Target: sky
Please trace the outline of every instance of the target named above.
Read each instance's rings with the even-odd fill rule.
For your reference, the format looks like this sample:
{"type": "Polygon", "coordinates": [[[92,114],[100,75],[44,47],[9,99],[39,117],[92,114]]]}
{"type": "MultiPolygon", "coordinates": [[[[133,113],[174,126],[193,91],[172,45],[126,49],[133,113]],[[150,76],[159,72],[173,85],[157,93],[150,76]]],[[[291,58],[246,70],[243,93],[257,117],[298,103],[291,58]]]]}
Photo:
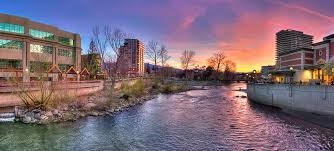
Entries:
{"type": "Polygon", "coordinates": [[[82,39],[82,45],[83,53],[87,52],[91,38],[92,28],[97,25],[103,26],[108,25],[114,27],[118,27],[146,43],[151,40],[155,40],[165,44],[169,50],[169,54],[174,58],[170,60],[170,65],[179,67],[178,59],[183,50],[192,50],[196,52],[195,64],[201,66],[207,64],[207,59],[218,50],[223,50],[228,59],[234,61],[237,65],[237,71],[242,72],[252,71],[254,69],[259,70],[262,65],[272,65],[275,61],[275,33],[284,29],[289,29],[300,30],[307,34],[313,35],[315,42],[320,41],[324,37],[330,34],[334,33],[334,12],[332,8],[334,4],[334,0],[215,0],[0,0],[0,13],[9,14],[28,18],[35,21],[55,26],[64,30],[80,34],[82,39]]]}

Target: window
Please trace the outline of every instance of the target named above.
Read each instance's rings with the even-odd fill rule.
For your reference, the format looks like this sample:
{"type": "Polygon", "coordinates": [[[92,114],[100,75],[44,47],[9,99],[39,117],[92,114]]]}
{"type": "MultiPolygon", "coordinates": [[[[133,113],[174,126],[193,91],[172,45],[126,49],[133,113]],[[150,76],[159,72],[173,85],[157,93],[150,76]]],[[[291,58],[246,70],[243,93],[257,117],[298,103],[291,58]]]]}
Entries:
{"type": "Polygon", "coordinates": [[[0,69],[22,69],[22,61],[18,60],[2,59],[0,59],[0,69]]]}
{"type": "Polygon", "coordinates": [[[58,40],[61,44],[72,46],[73,46],[74,42],[74,40],[69,38],[61,37],[59,37],[58,40]]]}
{"type": "Polygon", "coordinates": [[[29,33],[32,37],[44,39],[50,40],[54,40],[54,34],[47,32],[37,30],[33,29],[31,29],[30,28],[29,33]]]}
{"type": "Polygon", "coordinates": [[[70,57],[74,57],[74,53],[75,54],[73,50],[70,50],[58,49],[58,54],[59,56],[70,57]]]}
{"type": "Polygon", "coordinates": [[[15,24],[6,23],[0,22],[0,31],[9,32],[17,33],[22,34],[24,34],[24,26],[19,25],[15,24]]]}
{"type": "Polygon", "coordinates": [[[64,64],[59,64],[58,66],[61,71],[64,72],[68,71],[69,70],[71,66],[72,66],[74,65],[64,64]]]}
{"type": "Polygon", "coordinates": [[[323,52],[322,54],[322,50],[319,51],[319,56],[322,56],[323,52]]]}
{"type": "Polygon", "coordinates": [[[4,48],[18,50],[22,50],[23,48],[23,42],[21,41],[14,40],[0,39],[0,48],[4,48]]]}
{"type": "Polygon", "coordinates": [[[45,73],[50,67],[52,63],[50,62],[34,61],[30,61],[30,72],[32,73],[36,72],[37,73],[45,73]]]}
{"type": "Polygon", "coordinates": [[[46,46],[34,44],[30,44],[30,52],[41,53],[45,53],[52,54],[53,50],[53,47],[49,46],[46,46]]]}

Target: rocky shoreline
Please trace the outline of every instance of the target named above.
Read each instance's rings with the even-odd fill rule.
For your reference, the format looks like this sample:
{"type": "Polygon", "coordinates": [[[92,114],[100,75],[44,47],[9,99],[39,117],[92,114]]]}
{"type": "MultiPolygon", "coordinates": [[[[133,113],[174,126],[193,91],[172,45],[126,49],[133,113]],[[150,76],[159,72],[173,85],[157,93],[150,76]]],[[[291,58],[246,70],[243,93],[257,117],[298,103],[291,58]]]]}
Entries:
{"type": "MultiPolygon", "coordinates": [[[[133,106],[140,105],[149,100],[155,99],[160,92],[154,90],[152,91],[147,91],[141,96],[136,97],[126,100],[118,94],[116,98],[112,98],[118,103],[114,104],[107,104],[107,102],[112,103],[116,103],[109,100],[111,99],[106,95],[107,92],[103,91],[87,96],[84,98],[79,98],[72,102],[67,104],[65,103],[55,108],[49,108],[44,111],[40,109],[29,110],[25,107],[17,107],[15,113],[15,122],[21,122],[27,124],[44,124],[61,122],[70,121],[75,121],[81,118],[89,116],[111,116],[119,112],[124,111],[133,106]]],[[[208,85],[198,85],[196,86],[192,86],[178,90],[172,91],[165,94],[178,93],[183,92],[191,90],[204,90],[208,89],[208,85]]]]}
{"type": "Polygon", "coordinates": [[[89,116],[111,116],[119,112],[124,111],[133,106],[140,105],[149,100],[155,99],[157,95],[149,95],[138,98],[136,98],[130,102],[123,101],[119,106],[115,107],[108,107],[103,109],[97,108],[97,104],[91,101],[84,105],[79,105],[78,102],[73,103],[67,106],[65,106],[55,109],[51,109],[44,111],[37,109],[30,111],[24,107],[20,107],[16,109],[16,115],[15,122],[21,122],[27,124],[44,124],[60,122],[71,121],[75,121],[82,118],[89,116]]]}

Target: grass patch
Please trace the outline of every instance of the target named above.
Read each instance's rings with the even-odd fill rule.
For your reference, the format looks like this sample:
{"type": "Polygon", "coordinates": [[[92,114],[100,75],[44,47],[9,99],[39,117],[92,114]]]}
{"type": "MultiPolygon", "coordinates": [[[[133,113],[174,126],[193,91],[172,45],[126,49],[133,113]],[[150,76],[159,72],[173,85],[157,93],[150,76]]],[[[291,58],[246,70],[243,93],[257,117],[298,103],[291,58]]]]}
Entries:
{"type": "Polygon", "coordinates": [[[120,89],[121,97],[125,99],[126,100],[130,100],[128,99],[138,97],[143,95],[145,90],[145,84],[143,80],[141,79],[138,80],[137,79],[133,85],[131,85],[127,82],[123,82],[121,85],[120,89]]]}

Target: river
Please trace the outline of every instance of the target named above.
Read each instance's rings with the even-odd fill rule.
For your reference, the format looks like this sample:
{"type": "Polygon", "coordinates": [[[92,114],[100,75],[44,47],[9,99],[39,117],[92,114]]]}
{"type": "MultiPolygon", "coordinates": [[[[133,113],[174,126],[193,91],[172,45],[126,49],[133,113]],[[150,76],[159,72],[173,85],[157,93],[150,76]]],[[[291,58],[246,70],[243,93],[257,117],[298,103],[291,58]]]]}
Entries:
{"type": "Polygon", "coordinates": [[[179,150],[183,151],[190,150],[334,150],[334,130],[329,129],[298,119],[283,112],[278,109],[256,104],[248,101],[247,98],[237,97],[235,96],[246,96],[245,92],[239,91],[235,91],[240,87],[244,89],[246,84],[233,84],[220,87],[212,87],[207,90],[196,90],[170,95],[161,95],[157,98],[113,116],[105,117],[88,117],[75,122],[70,122],[46,125],[28,125],[16,123],[10,123],[0,124],[0,150],[160,150],[179,150]]]}

